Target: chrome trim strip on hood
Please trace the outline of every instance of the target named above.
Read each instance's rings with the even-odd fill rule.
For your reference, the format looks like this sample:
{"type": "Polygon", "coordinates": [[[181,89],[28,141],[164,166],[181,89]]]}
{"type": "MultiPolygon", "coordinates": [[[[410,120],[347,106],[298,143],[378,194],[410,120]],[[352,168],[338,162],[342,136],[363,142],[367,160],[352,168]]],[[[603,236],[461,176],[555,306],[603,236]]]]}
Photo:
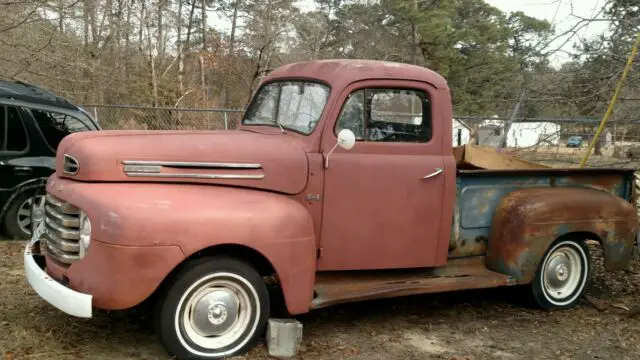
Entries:
{"type": "Polygon", "coordinates": [[[165,161],[147,161],[129,160],[125,160],[121,162],[124,165],[153,166],[177,167],[184,168],[212,168],[235,169],[258,169],[262,168],[262,164],[256,163],[219,163],[197,162],[187,162],[165,161]]]}
{"type": "Polygon", "coordinates": [[[158,173],[136,172],[128,172],[126,176],[135,177],[145,177],[168,178],[181,178],[204,179],[264,179],[264,174],[251,175],[247,174],[205,174],[183,173],[158,173]]]}
{"type": "Polygon", "coordinates": [[[255,163],[218,163],[196,162],[155,161],[144,161],[124,160],[122,162],[125,174],[130,177],[178,178],[199,179],[262,179],[266,176],[263,174],[221,174],[199,173],[174,173],[162,172],[163,167],[169,168],[200,169],[261,169],[263,164],[255,163]]]}

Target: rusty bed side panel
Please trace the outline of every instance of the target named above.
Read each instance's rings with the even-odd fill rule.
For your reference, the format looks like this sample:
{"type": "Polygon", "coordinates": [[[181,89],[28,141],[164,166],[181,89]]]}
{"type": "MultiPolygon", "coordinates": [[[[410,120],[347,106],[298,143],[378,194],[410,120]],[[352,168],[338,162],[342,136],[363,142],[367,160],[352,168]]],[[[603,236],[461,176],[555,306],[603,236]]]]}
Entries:
{"type": "Polygon", "coordinates": [[[606,269],[610,271],[626,268],[630,262],[638,226],[635,210],[630,203],[607,192],[584,188],[529,188],[513,192],[503,198],[498,207],[491,226],[490,240],[487,251],[487,267],[492,270],[512,276],[520,283],[527,283],[533,280],[540,261],[553,241],[567,234],[578,233],[592,240],[599,240],[603,245],[606,269]]]}
{"type": "Polygon", "coordinates": [[[600,171],[577,171],[538,170],[534,171],[503,171],[461,172],[457,179],[457,200],[452,227],[449,251],[449,258],[458,258],[468,256],[485,255],[489,239],[489,233],[493,216],[502,198],[513,191],[530,188],[571,187],[600,189],[625,199],[630,199],[633,185],[631,172],[618,170],[600,171]]]}
{"type": "Polygon", "coordinates": [[[414,270],[355,271],[321,272],[316,275],[315,291],[316,295],[310,308],[315,309],[343,303],[374,299],[404,296],[429,293],[435,293],[468,289],[488,288],[511,285],[517,283],[511,277],[488,270],[483,256],[478,256],[451,260],[446,267],[414,270]]]}

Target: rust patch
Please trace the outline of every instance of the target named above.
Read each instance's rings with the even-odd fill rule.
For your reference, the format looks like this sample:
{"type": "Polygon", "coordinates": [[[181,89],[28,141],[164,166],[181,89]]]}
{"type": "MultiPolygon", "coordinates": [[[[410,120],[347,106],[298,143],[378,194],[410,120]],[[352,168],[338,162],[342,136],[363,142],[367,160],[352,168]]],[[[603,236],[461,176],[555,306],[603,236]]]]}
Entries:
{"type": "Polygon", "coordinates": [[[316,282],[315,291],[317,295],[310,308],[315,309],[342,303],[374,299],[429,293],[445,292],[466,289],[478,289],[512,285],[516,283],[511,277],[488,270],[485,265],[485,258],[481,256],[450,260],[447,266],[422,270],[394,270],[320,273],[316,274],[316,282]]]}
{"type": "Polygon", "coordinates": [[[610,192],[614,192],[619,189],[622,184],[622,178],[618,175],[604,175],[600,174],[596,176],[590,175],[576,175],[567,177],[567,180],[571,183],[593,188],[603,190],[610,192]]]}
{"type": "Polygon", "coordinates": [[[536,188],[517,190],[504,197],[499,205],[493,218],[487,252],[487,265],[490,269],[514,277],[521,283],[529,283],[535,275],[540,261],[551,244],[559,237],[570,234],[593,234],[603,244],[606,269],[610,271],[626,268],[631,258],[635,235],[638,230],[637,216],[631,204],[607,192],[588,188],[536,188]]]}
{"type": "Polygon", "coordinates": [[[472,239],[461,239],[460,244],[449,251],[449,258],[459,258],[467,256],[475,256],[484,255],[487,249],[488,237],[480,235],[472,239]]]}

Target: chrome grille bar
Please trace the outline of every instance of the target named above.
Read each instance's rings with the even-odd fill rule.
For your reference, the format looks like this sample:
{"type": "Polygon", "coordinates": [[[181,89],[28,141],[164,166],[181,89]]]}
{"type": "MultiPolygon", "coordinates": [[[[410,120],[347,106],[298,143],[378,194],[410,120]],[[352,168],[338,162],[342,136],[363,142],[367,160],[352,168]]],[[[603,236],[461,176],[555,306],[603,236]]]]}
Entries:
{"type": "Polygon", "coordinates": [[[55,209],[49,205],[45,205],[45,209],[46,215],[56,219],[57,222],[64,226],[69,227],[79,227],[80,225],[78,216],[69,215],[59,212],[55,209]]]}
{"type": "Polygon", "coordinates": [[[59,199],[47,193],[45,204],[45,232],[41,240],[45,243],[45,250],[49,256],[62,263],[66,264],[70,264],[80,259],[79,254],[80,247],[79,243],[80,235],[79,231],[80,223],[80,210],[74,206],[59,199]]]}

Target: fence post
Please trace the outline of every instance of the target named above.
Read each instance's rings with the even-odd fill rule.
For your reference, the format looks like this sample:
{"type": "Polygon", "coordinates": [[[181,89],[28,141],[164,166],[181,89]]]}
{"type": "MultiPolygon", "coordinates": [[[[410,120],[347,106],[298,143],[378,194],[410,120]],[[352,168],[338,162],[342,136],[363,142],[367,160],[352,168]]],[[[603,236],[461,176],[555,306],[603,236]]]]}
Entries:
{"type": "Polygon", "coordinates": [[[228,130],[228,114],[226,110],[224,113],[224,120],[225,130],[228,130]]]}

